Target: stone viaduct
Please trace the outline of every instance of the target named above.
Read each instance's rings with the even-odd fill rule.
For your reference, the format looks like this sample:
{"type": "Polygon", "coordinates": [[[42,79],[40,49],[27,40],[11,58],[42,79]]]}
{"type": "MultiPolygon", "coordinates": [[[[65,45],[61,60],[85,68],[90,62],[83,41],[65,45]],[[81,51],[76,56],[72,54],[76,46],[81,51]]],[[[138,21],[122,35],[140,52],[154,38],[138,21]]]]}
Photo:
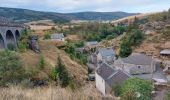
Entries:
{"type": "Polygon", "coordinates": [[[17,47],[17,42],[20,36],[21,36],[21,32],[24,28],[24,26],[22,25],[9,22],[7,22],[0,20],[0,49],[8,48],[8,46],[9,44],[15,46],[13,47],[17,47]]]}

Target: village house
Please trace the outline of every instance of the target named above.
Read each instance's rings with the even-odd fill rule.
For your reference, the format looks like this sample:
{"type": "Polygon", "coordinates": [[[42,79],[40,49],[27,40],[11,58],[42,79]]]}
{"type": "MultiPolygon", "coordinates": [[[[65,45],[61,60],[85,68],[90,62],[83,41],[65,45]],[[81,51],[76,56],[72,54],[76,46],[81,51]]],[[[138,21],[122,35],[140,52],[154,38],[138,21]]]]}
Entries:
{"type": "Polygon", "coordinates": [[[116,85],[123,85],[126,80],[131,77],[129,74],[121,70],[115,70],[113,66],[111,66],[106,63],[101,63],[103,64],[100,64],[96,70],[95,74],[96,82],[96,88],[105,96],[110,94],[112,90],[112,87],[116,85]]]}
{"type": "Polygon", "coordinates": [[[89,41],[85,43],[85,47],[84,47],[86,51],[88,51],[92,49],[97,48],[98,44],[98,42],[96,41],[89,41]]]}
{"type": "Polygon", "coordinates": [[[112,48],[99,48],[97,52],[97,61],[100,62],[106,62],[111,63],[116,59],[116,55],[114,49],[112,48]]]}
{"type": "Polygon", "coordinates": [[[64,42],[65,41],[63,33],[53,33],[55,34],[51,34],[51,40],[59,41],[63,41],[64,42]]]}
{"type": "Polygon", "coordinates": [[[165,84],[167,83],[167,79],[166,76],[165,76],[163,71],[160,67],[160,63],[161,62],[157,61],[150,56],[145,55],[143,54],[137,53],[133,53],[128,57],[124,58],[120,58],[114,62],[114,66],[117,66],[117,69],[119,69],[123,70],[131,75],[131,76],[147,80],[154,80],[155,82],[155,84],[165,84]]]}
{"type": "Polygon", "coordinates": [[[161,51],[160,54],[164,56],[170,56],[170,49],[165,49],[161,51]]]}
{"type": "Polygon", "coordinates": [[[114,62],[114,65],[120,67],[117,69],[121,69],[129,73],[130,74],[142,74],[146,73],[145,74],[154,72],[156,69],[156,61],[153,60],[151,56],[144,55],[144,54],[137,53],[133,53],[128,57],[124,58],[120,58],[114,62]]]}
{"type": "Polygon", "coordinates": [[[165,67],[163,71],[169,73],[170,73],[170,61],[164,61],[163,64],[165,67]]]}

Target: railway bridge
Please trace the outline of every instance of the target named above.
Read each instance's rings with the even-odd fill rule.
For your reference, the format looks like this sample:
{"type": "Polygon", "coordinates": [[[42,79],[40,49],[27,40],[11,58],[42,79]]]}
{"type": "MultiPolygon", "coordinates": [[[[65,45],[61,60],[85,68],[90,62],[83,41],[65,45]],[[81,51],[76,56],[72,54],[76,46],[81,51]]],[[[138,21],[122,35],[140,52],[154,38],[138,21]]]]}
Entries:
{"type": "Polygon", "coordinates": [[[21,36],[21,32],[24,28],[24,25],[13,23],[15,22],[10,22],[10,21],[4,18],[0,18],[0,49],[8,48],[9,45],[11,45],[15,47],[17,47],[17,42],[20,36],[21,36]]]}

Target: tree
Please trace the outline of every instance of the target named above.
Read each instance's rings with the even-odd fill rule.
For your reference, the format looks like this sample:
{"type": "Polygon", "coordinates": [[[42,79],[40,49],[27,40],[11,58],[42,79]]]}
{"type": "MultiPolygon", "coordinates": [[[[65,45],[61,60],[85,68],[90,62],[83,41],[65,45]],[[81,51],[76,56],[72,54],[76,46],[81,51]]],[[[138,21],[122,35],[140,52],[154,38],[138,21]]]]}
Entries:
{"type": "Polygon", "coordinates": [[[120,50],[119,55],[122,57],[128,57],[132,52],[132,46],[136,46],[141,44],[144,38],[144,35],[141,30],[137,29],[132,29],[134,30],[130,30],[132,31],[127,33],[126,34],[122,39],[122,42],[120,46],[120,50]]]}
{"type": "Polygon", "coordinates": [[[43,56],[41,55],[40,57],[39,66],[42,70],[43,69],[45,65],[45,60],[43,56]]]}
{"type": "MultiPolygon", "coordinates": [[[[122,88],[122,92],[121,97],[123,98],[134,97],[133,93],[134,94],[135,94],[137,98],[137,100],[151,100],[151,93],[153,89],[152,82],[150,81],[145,80],[137,78],[131,78],[127,80],[126,79],[125,83],[122,88]]],[[[134,100],[132,99],[128,99],[129,100],[134,100]]],[[[123,100],[127,100],[127,99],[123,99],[123,100]]]]}
{"type": "Polygon", "coordinates": [[[55,75],[58,75],[56,77],[58,78],[59,84],[63,87],[67,87],[69,84],[70,80],[69,75],[66,69],[65,70],[65,66],[63,65],[60,57],[58,57],[58,65],[57,63],[55,70],[56,68],[56,73],[59,73],[55,75]]]}
{"type": "Polygon", "coordinates": [[[19,56],[15,53],[10,51],[1,51],[0,54],[0,86],[3,85],[7,85],[8,83],[13,84],[17,84],[21,82],[22,80],[26,78],[26,76],[24,68],[22,66],[22,62],[21,64],[19,56]]]}
{"type": "Polygon", "coordinates": [[[127,42],[123,41],[121,44],[119,54],[120,57],[127,57],[132,53],[132,49],[130,44],[127,42]]]}

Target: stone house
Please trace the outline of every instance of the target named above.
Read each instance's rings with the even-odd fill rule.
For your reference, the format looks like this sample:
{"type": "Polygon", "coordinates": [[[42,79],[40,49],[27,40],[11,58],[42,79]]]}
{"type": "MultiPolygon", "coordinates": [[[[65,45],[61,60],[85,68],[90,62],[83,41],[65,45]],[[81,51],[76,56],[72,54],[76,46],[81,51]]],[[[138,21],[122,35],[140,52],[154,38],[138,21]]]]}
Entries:
{"type": "Polygon", "coordinates": [[[101,63],[103,64],[100,64],[96,70],[95,74],[96,82],[96,88],[105,96],[111,93],[112,89],[113,86],[116,85],[123,85],[126,80],[131,77],[129,74],[121,70],[115,70],[114,67],[111,66],[106,63],[101,63]]]}
{"type": "Polygon", "coordinates": [[[125,58],[120,58],[114,62],[114,65],[119,67],[117,68],[120,69],[121,69],[133,75],[134,74],[146,74],[151,73],[156,71],[156,61],[154,59],[153,60],[151,56],[143,55],[145,54],[136,53],[132,53],[129,57],[125,58]]]}
{"type": "Polygon", "coordinates": [[[99,50],[98,48],[97,55],[97,61],[100,62],[112,62],[116,59],[116,55],[114,49],[112,48],[100,48],[99,50]]]}
{"type": "Polygon", "coordinates": [[[96,41],[89,41],[85,43],[85,45],[84,49],[87,51],[88,51],[92,49],[97,48],[98,44],[98,42],[96,41]]]}
{"type": "Polygon", "coordinates": [[[51,34],[51,40],[59,41],[63,41],[64,42],[65,41],[64,34],[62,33],[53,33],[55,34],[51,34]]]}
{"type": "Polygon", "coordinates": [[[161,51],[160,54],[164,56],[170,56],[170,49],[165,49],[161,51]]]}

